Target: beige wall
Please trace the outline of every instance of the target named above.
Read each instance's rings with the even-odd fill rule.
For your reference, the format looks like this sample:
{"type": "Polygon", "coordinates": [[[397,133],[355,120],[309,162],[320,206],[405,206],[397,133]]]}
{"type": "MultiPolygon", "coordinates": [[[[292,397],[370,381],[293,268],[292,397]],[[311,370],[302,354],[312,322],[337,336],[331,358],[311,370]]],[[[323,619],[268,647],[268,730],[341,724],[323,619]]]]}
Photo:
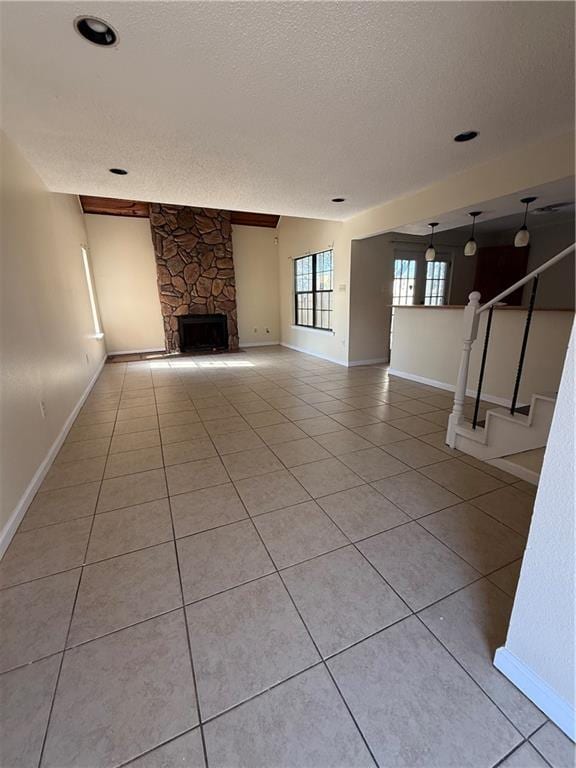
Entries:
{"type": "Polygon", "coordinates": [[[432,221],[444,213],[457,210],[483,202],[570,176],[574,173],[574,132],[561,136],[550,138],[536,144],[524,146],[513,152],[449,177],[413,194],[397,199],[353,217],[347,222],[349,234],[352,238],[366,237],[392,230],[397,227],[426,219],[432,221]]]}
{"type": "MultiPolygon", "coordinates": [[[[572,254],[540,276],[536,299],[536,307],[575,308],[575,268],[576,256],[572,254]]],[[[530,249],[527,271],[530,272],[551,258],[576,240],[573,220],[549,227],[531,226],[530,249]]],[[[524,303],[528,304],[531,289],[531,285],[526,285],[523,297],[524,303]]]]}
{"type": "Polygon", "coordinates": [[[393,268],[392,244],[390,242],[394,235],[383,235],[353,242],[352,247],[350,289],[350,317],[349,362],[356,363],[371,361],[389,361],[389,345],[393,268]]]}
{"type": "MultiPolygon", "coordinates": [[[[453,388],[456,381],[462,346],[463,309],[409,307],[396,309],[390,369],[444,384],[453,388]]],[[[527,403],[532,394],[557,391],[560,379],[574,313],[557,311],[536,311],[533,318],[520,391],[520,400],[527,403]]],[[[493,320],[483,388],[483,396],[509,401],[512,394],[526,315],[526,310],[504,309],[495,311],[493,320]]],[[[483,313],[476,341],[473,346],[470,364],[469,389],[475,388],[478,378],[487,313],[483,313]]]]}
{"type": "Polygon", "coordinates": [[[89,214],[85,216],[90,250],[107,349],[109,353],[132,351],[164,349],[165,343],[162,318],[156,278],[156,266],[149,220],[145,219],[89,214]]]}
{"type": "MultiPolygon", "coordinates": [[[[164,333],[156,277],[156,267],[149,220],[89,214],[85,216],[107,348],[110,353],[122,351],[164,349],[164,333]]],[[[278,262],[275,229],[241,226],[234,226],[232,232],[237,293],[238,322],[241,343],[279,342],[278,262]]]]}
{"type": "Polygon", "coordinates": [[[575,491],[574,468],[576,464],[575,436],[576,432],[575,389],[575,335],[573,331],[548,441],[530,529],[505,647],[497,652],[496,661],[498,668],[507,675],[554,721],[573,739],[575,718],[575,665],[574,640],[576,596],[575,591],[575,491]]]}
{"type": "Polygon", "coordinates": [[[281,342],[297,349],[332,360],[346,364],[348,357],[348,296],[350,277],[350,241],[346,242],[343,223],[333,221],[282,217],[277,228],[279,243],[278,250],[281,317],[281,342]],[[333,248],[334,256],[334,319],[332,332],[320,331],[294,327],[294,295],[293,258],[320,251],[333,248]]]}
{"type": "MultiPolygon", "coordinates": [[[[569,220],[551,225],[546,223],[546,216],[533,216],[530,224],[530,242],[527,272],[531,271],[551,258],[563,249],[575,241],[574,221],[569,220]]],[[[540,276],[536,302],[536,308],[575,309],[575,256],[571,255],[540,276]]],[[[469,294],[473,289],[475,277],[477,257],[464,257],[460,246],[455,259],[450,304],[462,304],[467,302],[469,294]]],[[[480,247],[508,245],[512,243],[519,224],[517,223],[506,231],[498,233],[478,233],[480,247]]],[[[531,283],[524,288],[522,304],[527,306],[530,298],[531,283]]],[[[466,238],[459,233],[460,241],[466,238]]],[[[442,233],[444,237],[453,233],[442,233]]]]}
{"type": "Polygon", "coordinates": [[[278,270],[278,247],[275,241],[277,237],[277,229],[234,225],[232,229],[233,255],[237,293],[237,304],[240,345],[263,343],[278,343],[280,336],[280,312],[278,270]]]}
{"type": "MultiPolygon", "coordinates": [[[[514,152],[450,177],[419,191],[365,212],[343,222],[282,217],[278,228],[279,240],[280,297],[281,307],[281,342],[347,365],[357,357],[349,345],[350,280],[353,241],[389,232],[404,225],[423,220],[433,220],[444,213],[460,209],[465,206],[475,207],[482,202],[567,177],[574,172],[574,134],[568,134],[523,147],[514,152]],[[293,328],[293,280],[290,259],[325,248],[334,243],[335,269],[335,298],[334,335],[293,328]]],[[[465,291],[463,287],[467,278],[468,264],[460,264],[455,267],[455,287],[453,300],[463,301],[465,291]]],[[[350,328],[354,329],[355,321],[353,317],[350,328]]]]}
{"type": "Polygon", "coordinates": [[[95,339],[80,246],[87,240],[82,213],[76,196],[49,193],[38,176],[10,140],[1,135],[2,164],[1,291],[1,430],[0,527],[5,535],[29,486],[105,355],[103,340],[95,339]],[[41,400],[45,405],[45,418],[41,412],[41,400]]]}

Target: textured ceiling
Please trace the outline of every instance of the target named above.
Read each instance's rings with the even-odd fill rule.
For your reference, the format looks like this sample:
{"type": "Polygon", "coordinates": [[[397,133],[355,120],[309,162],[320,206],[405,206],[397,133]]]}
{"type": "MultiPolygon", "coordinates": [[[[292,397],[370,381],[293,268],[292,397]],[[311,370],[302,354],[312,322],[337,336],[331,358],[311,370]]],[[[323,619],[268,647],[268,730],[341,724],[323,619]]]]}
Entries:
{"type": "Polygon", "coordinates": [[[340,219],[410,192],[520,146],[573,128],[573,4],[566,2],[212,2],[2,2],[3,124],[53,191],[340,219]],[[105,18],[120,32],[119,46],[103,50],[86,42],[73,31],[72,20],[82,13],[105,18]],[[471,144],[454,144],[451,136],[468,128],[481,132],[471,144]],[[108,167],[127,167],[127,177],[111,176],[108,167]],[[329,203],[336,195],[348,198],[341,206],[329,203]]]}

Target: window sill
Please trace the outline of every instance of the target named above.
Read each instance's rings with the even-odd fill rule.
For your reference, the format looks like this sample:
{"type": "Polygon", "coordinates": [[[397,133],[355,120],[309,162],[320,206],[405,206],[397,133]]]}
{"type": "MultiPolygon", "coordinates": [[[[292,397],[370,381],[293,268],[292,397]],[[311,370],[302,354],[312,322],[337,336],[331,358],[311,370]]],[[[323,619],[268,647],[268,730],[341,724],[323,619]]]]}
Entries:
{"type": "Polygon", "coordinates": [[[323,329],[304,326],[292,324],[290,327],[293,330],[303,331],[309,333],[314,333],[334,336],[335,332],[332,330],[323,329]]]}

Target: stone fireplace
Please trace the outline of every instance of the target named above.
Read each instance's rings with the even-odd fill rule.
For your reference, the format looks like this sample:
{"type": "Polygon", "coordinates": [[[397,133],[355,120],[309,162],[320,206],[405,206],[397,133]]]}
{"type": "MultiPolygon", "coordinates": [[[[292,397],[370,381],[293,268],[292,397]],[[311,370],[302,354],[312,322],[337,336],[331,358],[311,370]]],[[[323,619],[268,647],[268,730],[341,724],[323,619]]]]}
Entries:
{"type": "MultiPolygon", "coordinates": [[[[152,203],[150,207],[150,219],[157,269],[157,277],[167,352],[181,351],[180,335],[182,327],[181,318],[203,315],[219,316],[224,314],[226,321],[228,350],[238,349],[236,294],[231,232],[230,212],[211,209],[152,203]]],[[[186,345],[189,350],[194,346],[186,345]]]]}

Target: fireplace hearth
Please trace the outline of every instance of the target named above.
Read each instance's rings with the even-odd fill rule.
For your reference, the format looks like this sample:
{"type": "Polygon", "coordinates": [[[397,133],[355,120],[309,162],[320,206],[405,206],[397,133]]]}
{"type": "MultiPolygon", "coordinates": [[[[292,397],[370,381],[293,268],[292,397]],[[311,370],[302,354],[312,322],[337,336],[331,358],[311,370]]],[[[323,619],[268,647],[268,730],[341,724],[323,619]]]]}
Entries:
{"type": "Polygon", "coordinates": [[[228,337],[227,318],[225,314],[190,314],[178,316],[179,343],[181,352],[208,351],[219,351],[228,349],[228,337]]]}

